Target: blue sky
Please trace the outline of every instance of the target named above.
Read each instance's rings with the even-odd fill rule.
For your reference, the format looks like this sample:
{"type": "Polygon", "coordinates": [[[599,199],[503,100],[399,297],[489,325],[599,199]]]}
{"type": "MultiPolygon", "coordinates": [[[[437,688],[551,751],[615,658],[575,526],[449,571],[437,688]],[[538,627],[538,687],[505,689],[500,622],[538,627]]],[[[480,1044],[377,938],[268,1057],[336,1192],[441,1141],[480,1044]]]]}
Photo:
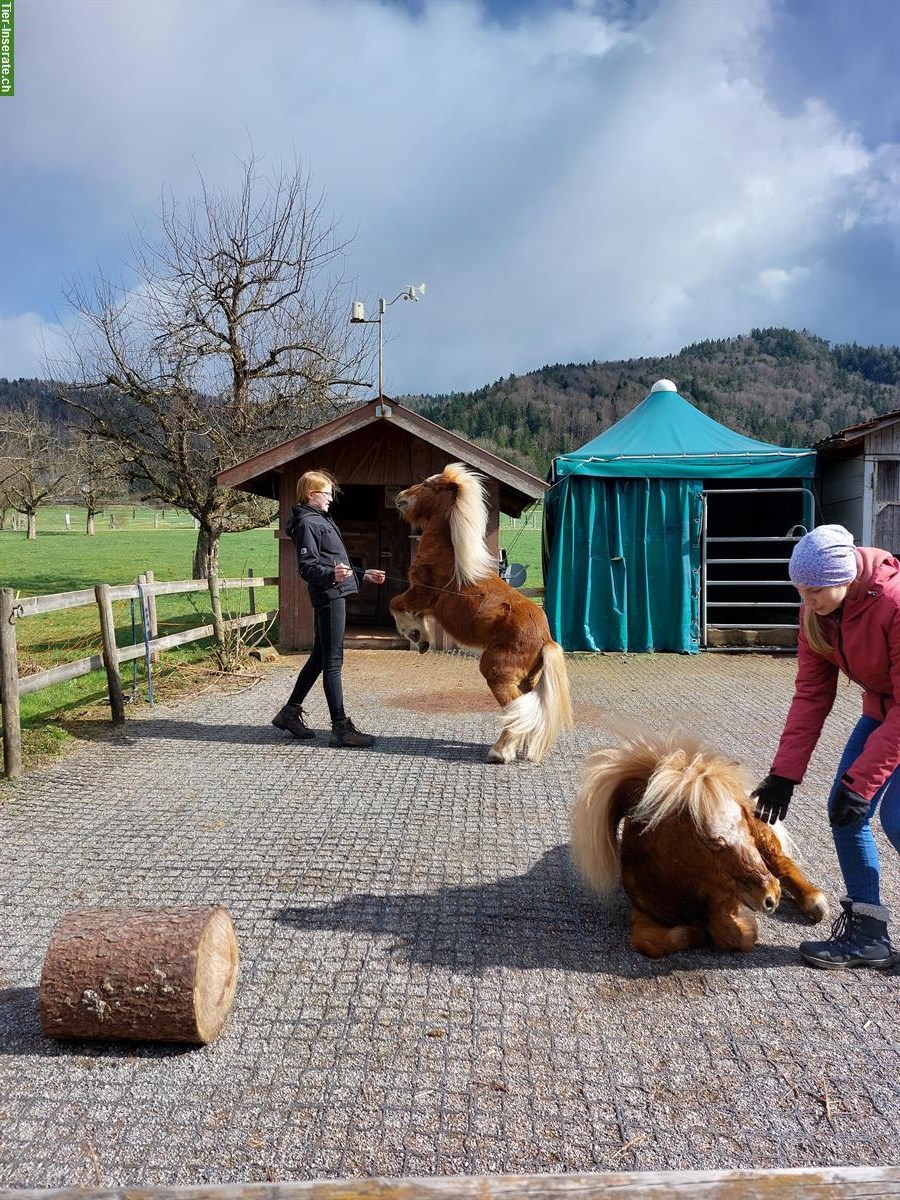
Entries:
{"type": "Polygon", "coordinates": [[[346,265],[350,292],[369,303],[425,280],[428,292],[420,305],[394,305],[386,316],[385,385],[387,393],[468,389],[549,363],[665,354],[702,338],[732,336],[766,324],[804,327],[832,341],[900,343],[900,0],[253,0],[27,0],[16,11],[16,96],[1,100],[3,270],[0,276],[0,376],[42,375],[42,351],[71,320],[62,295],[67,278],[123,274],[136,228],[152,235],[162,189],[186,199],[197,191],[198,171],[211,185],[230,186],[249,147],[270,166],[300,156],[351,246],[346,265]]]}

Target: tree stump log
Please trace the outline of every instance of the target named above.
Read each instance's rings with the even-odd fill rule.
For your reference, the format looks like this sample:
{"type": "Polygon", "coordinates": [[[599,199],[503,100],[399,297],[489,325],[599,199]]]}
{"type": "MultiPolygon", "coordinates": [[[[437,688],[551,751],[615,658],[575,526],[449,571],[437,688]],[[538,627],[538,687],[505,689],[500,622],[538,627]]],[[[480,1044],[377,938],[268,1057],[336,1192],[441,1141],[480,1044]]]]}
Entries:
{"type": "Polygon", "coordinates": [[[200,908],[118,909],[81,910],[69,914],[56,925],[45,957],[39,991],[43,1034],[56,1039],[127,1039],[208,1044],[219,1034],[226,1020],[236,988],[239,954],[233,923],[226,907],[200,908]]]}

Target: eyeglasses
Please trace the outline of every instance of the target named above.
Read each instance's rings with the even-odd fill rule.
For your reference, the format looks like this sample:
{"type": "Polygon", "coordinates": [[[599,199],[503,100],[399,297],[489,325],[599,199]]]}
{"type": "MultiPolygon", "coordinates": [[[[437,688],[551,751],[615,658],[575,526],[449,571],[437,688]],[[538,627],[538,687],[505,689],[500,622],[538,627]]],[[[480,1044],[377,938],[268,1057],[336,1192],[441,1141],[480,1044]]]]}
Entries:
{"type": "Polygon", "coordinates": [[[331,491],[318,490],[310,494],[319,494],[327,497],[333,499],[333,492],[331,491]]]}

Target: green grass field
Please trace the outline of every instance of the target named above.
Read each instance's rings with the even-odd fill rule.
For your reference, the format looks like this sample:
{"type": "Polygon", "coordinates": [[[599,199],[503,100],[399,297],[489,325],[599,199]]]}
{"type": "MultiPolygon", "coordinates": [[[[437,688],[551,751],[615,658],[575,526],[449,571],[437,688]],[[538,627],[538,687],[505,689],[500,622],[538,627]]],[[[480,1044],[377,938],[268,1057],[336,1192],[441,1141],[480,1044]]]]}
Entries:
{"type": "MultiPolygon", "coordinates": [[[[70,525],[66,527],[64,507],[43,507],[37,513],[37,538],[29,543],[23,531],[0,530],[0,586],[11,587],[22,597],[90,588],[100,582],[112,584],[131,583],[144,571],[152,571],[157,581],[189,580],[197,534],[191,516],[173,509],[163,511],[121,505],[108,508],[95,521],[95,536],[85,536],[85,510],[69,507],[70,525]]],[[[26,618],[16,623],[20,670],[31,672],[98,653],[100,642],[97,606],[91,605],[26,618]]],[[[21,697],[23,744],[27,762],[54,748],[67,737],[58,720],[105,702],[107,681],[102,671],[21,697]]],[[[279,571],[275,525],[262,529],[222,536],[220,547],[220,575],[229,578],[245,577],[251,569],[256,577],[275,577],[279,571]]],[[[524,563],[528,570],[525,588],[542,587],[540,509],[518,520],[502,518],[500,539],[510,562],[524,563]]],[[[157,597],[159,636],[212,621],[206,593],[157,597]]],[[[178,686],[179,673],[211,657],[211,643],[207,641],[166,652],[154,676],[158,695],[178,686]]],[[[114,605],[118,645],[130,645],[143,638],[139,610],[133,614],[130,600],[114,605]]],[[[140,699],[147,695],[143,664],[123,664],[123,687],[140,699]]],[[[249,608],[249,592],[237,588],[221,594],[225,617],[245,614],[249,608]]],[[[258,612],[277,608],[277,588],[255,589],[258,612]]]]}

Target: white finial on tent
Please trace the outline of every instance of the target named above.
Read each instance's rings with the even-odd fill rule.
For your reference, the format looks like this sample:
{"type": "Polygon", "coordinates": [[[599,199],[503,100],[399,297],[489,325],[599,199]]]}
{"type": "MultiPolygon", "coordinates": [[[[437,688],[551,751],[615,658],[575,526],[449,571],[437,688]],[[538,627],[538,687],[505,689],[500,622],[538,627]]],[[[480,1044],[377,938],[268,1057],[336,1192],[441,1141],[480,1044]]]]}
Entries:
{"type": "Polygon", "coordinates": [[[660,379],[650,389],[651,393],[664,392],[677,392],[677,387],[671,380],[665,379],[660,379]]]}

